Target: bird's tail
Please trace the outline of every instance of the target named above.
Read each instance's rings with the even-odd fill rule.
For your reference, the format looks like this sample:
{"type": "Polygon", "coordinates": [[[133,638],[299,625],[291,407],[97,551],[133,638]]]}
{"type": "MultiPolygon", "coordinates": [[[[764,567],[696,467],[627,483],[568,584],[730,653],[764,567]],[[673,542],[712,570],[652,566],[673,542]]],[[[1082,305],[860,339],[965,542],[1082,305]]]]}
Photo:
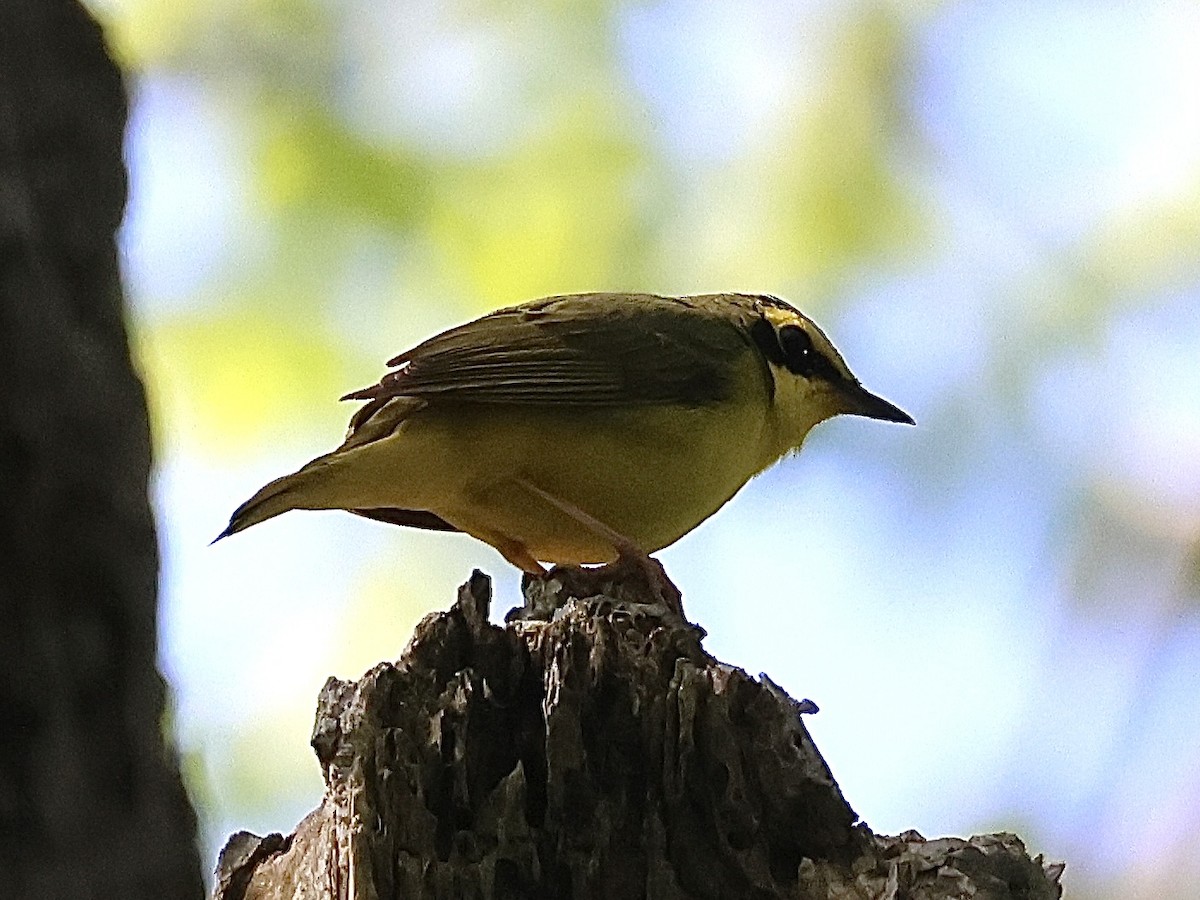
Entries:
{"type": "Polygon", "coordinates": [[[226,528],[214,539],[213,543],[288,511],[295,509],[315,509],[330,508],[334,504],[324,497],[331,474],[328,457],[322,457],[309,463],[296,472],[271,481],[234,511],[226,528]]]}

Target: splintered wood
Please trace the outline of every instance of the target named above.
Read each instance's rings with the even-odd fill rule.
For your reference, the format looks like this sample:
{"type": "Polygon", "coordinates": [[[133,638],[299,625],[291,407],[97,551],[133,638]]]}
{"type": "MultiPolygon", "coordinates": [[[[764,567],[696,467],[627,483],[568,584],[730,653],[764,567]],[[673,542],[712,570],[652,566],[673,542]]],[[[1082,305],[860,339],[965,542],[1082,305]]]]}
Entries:
{"type": "Polygon", "coordinates": [[[846,802],[800,718],[814,706],[793,700],[763,675],[756,679],[711,657],[701,648],[703,633],[635,583],[589,584],[569,576],[526,584],[528,606],[503,627],[489,623],[490,579],[475,572],[450,610],[424,618],[398,662],[379,664],[356,683],[330,679],[321,693],[312,743],[328,784],[322,804],[288,837],[235,834],[222,854],[213,896],[219,900],[390,900],[397,898],[823,898],[1058,898],[1061,868],[1032,857],[1012,834],[927,841],[913,831],[895,838],[872,835],[846,802]]]}

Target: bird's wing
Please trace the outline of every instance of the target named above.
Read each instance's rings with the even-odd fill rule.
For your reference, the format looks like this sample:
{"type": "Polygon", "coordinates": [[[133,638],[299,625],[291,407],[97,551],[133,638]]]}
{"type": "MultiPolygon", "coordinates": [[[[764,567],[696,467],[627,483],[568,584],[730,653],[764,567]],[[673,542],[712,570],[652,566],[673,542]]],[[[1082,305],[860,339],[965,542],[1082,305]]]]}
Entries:
{"type": "Polygon", "coordinates": [[[756,315],[749,306],[731,315],[729,303],[715,303],[709,298],[671,298],[646,295],[589,294],[553,297],[502,310],[438,335],[388,362],[396,368],[375,385],[343,398],[373,401],[355,417],[360,426],[392,398],[409,398],[431,404],[445,401],[490,404],[601,407],[662,404],[707,405],[729,397],[737,374],[731,360],[752,350],[747,327],[739,327],[738,315],[756,315]]]}

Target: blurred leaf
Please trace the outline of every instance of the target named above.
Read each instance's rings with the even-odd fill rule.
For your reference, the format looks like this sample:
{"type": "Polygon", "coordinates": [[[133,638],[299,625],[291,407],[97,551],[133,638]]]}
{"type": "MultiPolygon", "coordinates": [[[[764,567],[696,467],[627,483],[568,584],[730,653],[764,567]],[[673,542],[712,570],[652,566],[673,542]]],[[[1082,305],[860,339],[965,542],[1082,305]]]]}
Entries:
{"type": "Polygon", "coordinates": [[[396,565],[396,557],[380,561],[380,565],[370,567],[348,592],[353,598],[344,617],[338,621],[335,633],[331,634],[329,670],[349,678],[357,678],[368,668],[380,660],[398,659],[417,623],[429,611],[432,584],[458,559],[447,553],[453,540],[442,534],[430,536],[407,528],[396,532],[404,541],[404,565],[396,565]]]}
{"type": "Polygon", "coordinates": [[[1100,228],[1090,239],[1085,250],[1091,268],[1113,294],[1132,292],[1134,296],[1143,297],[1156,290],[1171,289],[1196,279],[1200,272],[1200,177],[1186,188],[1155,203],[1129,210],[1100,228]]]}
{"type": "Polygon", "coordinates": [[[258,110],[257,115],[264,119],[261,148],[257,164],[261,177],[256,181],[266,208],[288,215],[304,214],[335,218],[356,216],[395,228],[411,225],[426,205],[429,173],[400,151],[371,145],[353,133],[324,107],[275,103],[258,110]]]}
{"type": "Polygon", "coordinates": [[[210,735],[205,743],[224,748],[212,757],[208,778],[211,792],[219,801],[217,805],[224,817],[243,822],[285,805],[292,806],[305,797],[318,798],[323,787],[319,767],[308,744],[313,708],[310,700],[302,707],[267,712],[229,735],[210,735]]]}
{"type": "Polygon", "coordinates": [[[620,110],[607,97],[588,92],[570,99],[564,96],[549,128],[522,143],[511,158],[442,170],[434,184],[436,196],[428,225],[431,238],[446,251],[446,265],[463,272],[478,296],[493,298],[493,305],[549,294],[634,285],[644,266],[647,220],[653,217],[654,176],[643,148],[625,132],[620,110]]]}
{"type": "Polygon", "coordinates": [[[149,391],[157,445],[171,452],[186,449],[223,457],[281,441],[304,442],[304,436],[316,427],[331,428],[336,436],[350,412],[335,399],[350,388],[344,374],[347,368],[328,337],[302,322],[240,308],[221,316],[180,316],[143,326],[136,337],[149,391]]]}
{"type": "MultiPolygon", "coordinates": [[[[163,0],[93,0],[85,5],[105,24],[108,39],[116,57],[123,67],[134,69],[144,68],[178,54],[192,44],[196,28],[205,14],[200,5],[163,0]]],[[[226,4],[212,3],[213,7],[226,4]]]]}
{"type": "Polygon", "coordinates": [[[853,259],[917,246],[923,230],[921,211],[895,168],[896,147],[904,135],[899,94],[906,89],[903,74],[908,68],[908,34],[899,22],[882,7],[868,7],[844,28],[816,103],[796,115],[790,141],[775,159],[779,184],[778,201],[794,257],[801,262],[800,278],[843,267],[853,259]],[[805,248],[805,255],[796,255],[796,248],[805,248]]]}
{"type": "Polygon", "coordinates": [[[704,271],[709,285],[787,291],[792,299],[811,308],[813,304],[798,291],[815,298],[827,293],[829,279],[842,276],[853,262],[916,248],[925,232],[925,212],[900,177],[893,160],[903,135],[898,94],[905,88],[900,75],[907,65],[907,33],[889,12],[873,7],[852,16],[832,39],[825,76],[809,93],[800,92],[779,112],[774,133],[708,177],[699,193],[704,201],[681,222],[681,243],[690,248],[674,264],[704,271]]]}
{"type": "Polygon", "coordinates": [[[154,68],[210,73],[227,77],[234,71],[242,78],[250,71],[278,73],[312,68],[313,56],[329,56],[331,28],[328,5],[316,0],[213,0],[203,3],[169,0],[85,0],[85,4],[105,26],[109,41],[121,65],[134,72],[154,68]]]}

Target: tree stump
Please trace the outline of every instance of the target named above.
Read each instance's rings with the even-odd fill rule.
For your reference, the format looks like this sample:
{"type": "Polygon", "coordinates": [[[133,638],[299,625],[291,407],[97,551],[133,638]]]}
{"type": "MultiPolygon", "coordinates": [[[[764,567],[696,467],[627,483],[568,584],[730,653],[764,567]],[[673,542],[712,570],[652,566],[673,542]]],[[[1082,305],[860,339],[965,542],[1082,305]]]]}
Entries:
{"type": "Polygon", "coordinates": [[[650,898],[662,900],[689,898],[990,898],[1058,898],[1062,866],[1031,858],[1016,835],[1004,834],[927,841],[914,831],[890,838],[872,834],[846,802],[801,719],[814,705],[792,700],[764,675],[756,679],[709,656],[702,648],[703,630],[683,620],[643,585],[557,570],[548,581],[526,581],[527,608],[510,613],[506,628],[489,623],[490,579],[476,571],[450,610],[425,617],[397,663],[381,663],[355,683],[330,678],[320,695],[312,743],[328,784],[322,804],[288,837],[235,834],[221,854],[213,896],[219,900],[394,900],[398,898],[650,898]]]}

